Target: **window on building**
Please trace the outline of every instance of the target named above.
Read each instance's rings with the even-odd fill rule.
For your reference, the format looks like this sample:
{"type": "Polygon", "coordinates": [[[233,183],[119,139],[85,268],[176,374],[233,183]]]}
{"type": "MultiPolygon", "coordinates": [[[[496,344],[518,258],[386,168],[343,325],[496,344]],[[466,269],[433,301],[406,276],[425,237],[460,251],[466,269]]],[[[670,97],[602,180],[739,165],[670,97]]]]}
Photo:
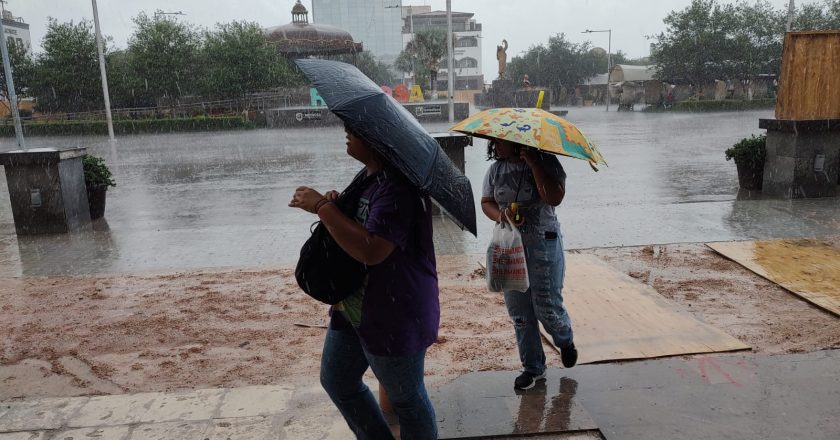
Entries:
{"type": "Polygon", "coordinates": [[[466,57],[458,61],[458,67],[463,68],[477,68],[478,66],[478,61],[475,59],[470,57],[466,57]]]}
{"type": "Polygon", "coordinates": [[[462,37],[458,38],[455,44],[455,47],[477,47],[478,43],[477,38],[473,37],[469,36],[471,37],[462,37]]]}

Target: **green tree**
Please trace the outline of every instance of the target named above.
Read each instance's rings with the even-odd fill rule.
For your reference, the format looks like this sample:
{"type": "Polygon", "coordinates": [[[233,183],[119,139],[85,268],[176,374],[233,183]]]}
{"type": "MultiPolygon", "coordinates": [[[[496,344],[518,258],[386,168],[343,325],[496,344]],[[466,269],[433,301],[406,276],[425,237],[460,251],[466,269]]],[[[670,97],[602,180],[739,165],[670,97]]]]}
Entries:
{"type": "MultiPolygon", "coordinates": [[[[34,70],[34,64],[24,45],[16,43],[14,39],[7,39],[7,44],[14,83],[15,93],[19,99],[24,96],[33,80],[34,70]]],[[[5,71],[4,69],[0,69],[0,94],[2,97],[4,106],[10,109],[10,103],[5,71]]]]}
{"type": "Polygon", "coordinates": [[[394,75],[387,64],[379,60],[369,52],[365,51],[355,54],[345,54],[334,57],[334,59],[354,65],[374,82],[380,85],[393,85],[395,81],[394,75]]]}
{"type": "Polygon", "coordinates": [[[152,18],[141,12],[134,20],[136,28],[134,34],[129,38],[128,48],[130,52],[131,67],[135,73],[148,87],[150,94],[156,98],[169,98],[172,105],[178,97],[193,92],[196,84],[196,68],[201,42],[200,34],[190,25],[164,15],[157,15],[152,18]]]}
{"type": "MultiPolygon", "coordinates": [[[[593,51],[589,42],[579,44],[568,41],[563,33],[550,37],[548,43],[530,47],[523,55],[514,57],[508,66],[509,77],[518,82],[525,74],[529,74],[529,79],[533,85],[550,88],[557,92],[564,87],[569,88],[582,83],[584,79],[591,77],[598,73],[606,73],[606,55],[593,51]]],[[[613,56],[613,64],[618,59],[613,56]]]]}
{"type": "Polygon", "coordinates": [[[108,79],[111,104],[113,108],[125,108],[152,107],[156,105],[156,101],[148,89],[146,81],[137,75],[133,68],[133,64],[131,59],[132,53],[126,50],[116,50],[109,52],[106,56],[106,62],[108,70],[108,79]]]}
{"type": "MultiPolygon", "coordinates": [[[[664,20],[666,30],[653,38],[654,42],[652,57],[657,66],[659,79],[671,82],[688,83],[710,83],[717,79],[742,80],[750,79],[759,74],[779,74],[783,41],[787,18],[787,9],[774,9],[768,1],[764,0],[748,3],[742,0],[732,4],[719,4],[717,0],[693,0],[690,6],[680,11],[672,11],[664,20]]],[[[804,30],[840,28],[840,0],[830,0],[817,4],[813,3],[800,5],[797,9],[791,30],[804,30]]]]}
{"type": "Polygon", "coordinates": [[[50,17],[45,36],[42,42],[43,51],[37,58],[30,93],[36,99],[38,111],[55,112],[74,112],[98,110],[102,109],[103,102],[96,44],[91,24],[87,21],[60,23],[50,17]]]}
{"type": "Polygon", "coordinates": [[[414,72],[415,83],[423,84],[426,80],[430,81],[430,88],[435,96],[437,88],[437,76],[441,66],[441,62],[447,55],[447,33],[440,29],[429,29],[415,33],[413,39],[409,41],[405,48],[398,57],[396,64],[397,68],[405,72],[414,72]]]}
{"type": "Polygon", "coordinates": [[[797,7],[791,30],[796,31],[840,29],[840,0],[827,0],[821,3],[817,3],[803,4],[797,7]]]}
{"type": "Polygon", "coordinates": [[[235,22],[224,24],[218,24],[215,31],[205,33],[203,48],[201,54],[202,72],[200,78],[200,91],[204,97],[242,98],[248,93],[272,88],[287,84],[291,76],[291,72],[287,63],[274,48],[267,44],[261,27],[257,23],[235,22]]]}
{"type": "Polygon", "coordinates": [[[655,37],[656,41],[653,47],[652,56],[657,65],[657,74],[660,79],[671,82],[698,84],[712,82],[716,79],[728,78],[725,64],[733,55],[732,25],[736,14],[732,5],[719,5],[716,0],[694,0],[685,10],[670,12],[664,20],[667,29],[655,37]]]}

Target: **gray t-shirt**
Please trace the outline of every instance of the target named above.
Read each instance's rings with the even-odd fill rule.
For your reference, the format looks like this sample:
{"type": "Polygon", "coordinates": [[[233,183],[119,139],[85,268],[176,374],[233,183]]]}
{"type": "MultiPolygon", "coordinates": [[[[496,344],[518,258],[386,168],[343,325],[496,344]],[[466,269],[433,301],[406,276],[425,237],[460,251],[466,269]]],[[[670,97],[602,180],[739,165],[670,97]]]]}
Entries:
{"type": "MultiPolygon", "coordinates": [[[[482,194],[482,198],[493,198],[501,208],[509,208],[512,202],[516,201],[519,206],[519,212],[525,219],[525,227],[521,228],[523,233],[539,233],[547,231],[559,232],[560,226],[553,206],[545,203],[539,196],[531,169],[524,161],[519,163],[511,163],[505,160],[497,160],[489,168],[484,178],[482,194]]],[[[566,174],[556,155],[545,153],[539,153],[538,160],[548,175],[565,187],[566,174]]]]}

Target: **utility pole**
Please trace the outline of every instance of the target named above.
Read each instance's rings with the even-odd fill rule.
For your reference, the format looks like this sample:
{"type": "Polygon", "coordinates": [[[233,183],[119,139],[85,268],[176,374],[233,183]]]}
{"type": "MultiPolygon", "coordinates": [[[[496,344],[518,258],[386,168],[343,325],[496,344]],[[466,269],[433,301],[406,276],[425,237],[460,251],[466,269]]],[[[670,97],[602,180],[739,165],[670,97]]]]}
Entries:
{"type": "Polygon", "coordinates": [[[792,23],[794,18],[795,12],[795,2],[794,0],[790,0],[789,2],[786,28],[786,32],[790,32],[792,27],[792,23]]]}
{"type": "Polygon", "coordinates": [[[98,53],[102,85],[103,93],[109,137],[112,142],[115,138],[111,110],[110,99],[107,78],[106,68],[104,54],[104,44],[102,39],[97,4],[96,0],[92,0],[97,49],[98,53]]]}
{"type": "Polygon", "coordinates": [[[587,29],[581,33],[595,33],[608,32],[608,41],[607,60],[608,64],[607,79],[607,88],[606,111],[609,112],[610,100],[611,100],[610,93],[609,85],[610,80],[611,70],[612,65],[611,62],[611,29],[601,30],[591,30],[587,29]]]}
{"type": "Polygon", "coordinates": [[[454,67],[453,48],[452,25],[451,0],[447,0],[446,4],[447,12],[447,44],[448,74],[448,120],[450,124],[454,123],[454,67]]]}
{"type": "MultiPolygon", "coordinates": [[[[17,144],[19,149],[25,149],[25,142],[18,107],[17,98],[14,85],[12,68],[11,67],[5,30],[2,18],[0,16],[0,50],[2,53],[2,59],[4,71],[6,79],[7,93],[10,109],[14,119],[15,131],[17,144]]],[[[1,0],[0,3],[2,6],[0,14],[5,13],[5,0],[1,0]]]]}

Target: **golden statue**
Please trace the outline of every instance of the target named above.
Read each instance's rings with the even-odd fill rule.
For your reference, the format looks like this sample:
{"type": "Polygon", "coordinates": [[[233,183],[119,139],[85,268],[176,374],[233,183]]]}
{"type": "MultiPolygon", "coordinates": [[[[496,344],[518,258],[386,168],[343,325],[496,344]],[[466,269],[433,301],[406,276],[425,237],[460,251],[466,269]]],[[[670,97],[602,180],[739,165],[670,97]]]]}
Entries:
{"type": "Polygon", "coordinates": [[[507,60],[506,52],[508,45],[507,41],[503,39],[503,46],[497,46],[497,57],[499,69],[499,79],[504,79],[506,71],[506,58],[507,60]]]}

